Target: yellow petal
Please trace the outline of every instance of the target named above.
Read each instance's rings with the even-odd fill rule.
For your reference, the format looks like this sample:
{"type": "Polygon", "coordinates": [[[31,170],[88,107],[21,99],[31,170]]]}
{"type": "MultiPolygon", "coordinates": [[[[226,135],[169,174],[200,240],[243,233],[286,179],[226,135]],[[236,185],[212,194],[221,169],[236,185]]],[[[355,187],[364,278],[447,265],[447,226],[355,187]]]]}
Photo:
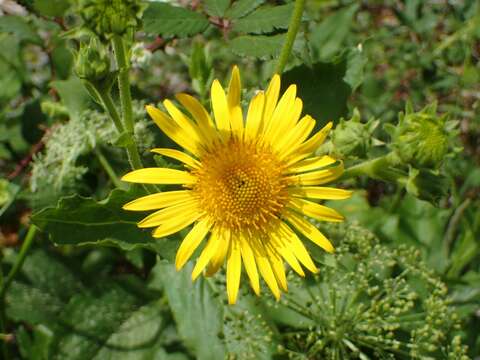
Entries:
{"type": "Polygon", "coordinates": [[[147,105],[146,108],[147,112],[151,117],[156,124],[162,131],[164,133],[179,145],[193,154],[198,155],[197,143],[190,138],[188,136],[169,116],[165,114],[161,111],[153,106],[147,105]]]}
{"type": "Polygon", "coordinates": [[[325,155],[324,156],[314,157],[303,160],[292,166],[288,167],[288,173],[300,173],[315,170],[319,168],[327,166],[332,164],[336,162],[337,160],[329,156],[325,155]]]}
{"type": "Polygon", "coordinates": [[[181,151],[176,150],[167,148],[155,148],[149,151],[168,157],[172,158],[179,161],[192,168],[194,168],[198,169],[201,165],[198,161],[187,154],[181,151]]]}
{"type": "Polygon", "coordinates": [[[318,270],[310,256],[304,245],[295,233],[288,226],[288,225],[282,222],[280,226],[283,233],[283,239],[289,246],[289,248],[298,260],[309,270],[314,273],[318,273],[318,270]]]}
{"type": "Polygon", "coordinates": [[[334,200],[341,200],[350,198],[353,192],[351,191],[337,188],[327,187],[313,187],[305,186],[303,187],[297,188],[291,191],[291,195],[298,197],[303,197],[315,199],[334,200]]]}
{"type": "Polygon", "coordinates": [[[211,91],[211,96],[212,106],[214,114],[216,124],[218,129],[224,131],[230,131],[230,114],[229,110],[226,96],[224,90],[218,80],[215,79],[212,84],[211,91]]]}
{"type": "Polygon", "coordinates": [[[303,214],[321,221],[340,222],[344,220],[343,216],[333,209],[310,201],[303,199],[295,198],[291,198],[287,206],[303,214]]]}
{"type": "Polygon", "coordinates": [[[292,225],[302,234],[314,243],[325,250],[330,253],[334,252],[334,248],[330,241],[312,224],[306,219],[298,215],[293,212],[289,212],[286,218],[288,222],[292,225]]]}
{"type": "MultiPolygon", "coordinates": [[[[296,150],[304,140],[308,138],[313,129],[315,125],[315,121],[310,115],[306,115],[299,121],[291,132],[285,134],[273,143],[273,147],[277,150],[281,159],[285,158],[296,150]]],[[[303,158],[307,156],[306,154],[303,158]]]]}
{"type": "Polygon", "coordinates": [[[302,174],[289,176],[285,178],[286,180],[299,185],[319,185],[327,183],[332,181],[336,179],[342,175],[344,171],[343,163],[341,161],[339,164],[324,170],[320,170],[302,174]]]}
{"type": "Polygon", "coordinates": [[[240,106],[241,90],[241,84],[240,73],[238,67],[235,65],[232,70],[231,78],[230,81],[228,89],[228,104],[231,109],[237,106],[240,106]]]}
{"type": "Polygon", "coordinates": [[[213,127],[213,122],[209,114],[202,104],[194,97],[188,94],[180,93],[176,95],[177,100],[187,109],[200,126],[209,127],[213,127]]]}
{"type": "Polygon", "coordinates": [[[235,304],[238,294],[240,282],[241,270],[241,256],[239,243],[238,239],[232,239],[230,246],[230,250],[227,261],[227,270],[226,274],[227,282],[227,292],[229,304],[235,304]]]}
{"type": "Polygon", "coordinates": [[[182,268],[203,240],[209,231],[212,225],[209,219],[205,218],[195,224],[191,230],[184,239],[181,244],[177,252],[175,261],[176,269],[178,270],[182,268]]]}
{"type": "Polygon", "coordinates": [[[137,224],[138,227],[143,228],[159,226],[160,225],[167,222],[174,221],[175,218],[181,218],[187,216],[194,213],[200,213],[198,207],[198,203],[196,199],[192,199],[157,211],[149,215],[137,224]]]}
{"type": "Polygon", "coordinates": [[[277,281],[273,272],[269,261],[266,254],[261,254],[256,257],[258,269],[261,275],[277,300],[279,300],[281,295],[278,285],[277,281]]]}
{"type": "Polygon", "coordinates": [[[304,277],[305,275],[302,268],[297,259],[286,243],[282,238],[281,232],[279,233],[273,233],[272,240],[274,245],[277,251],[284,260],[289,264],[291,268],[301,276],[304,277]]]}
{"type": "Polygon", "coordinates": [[[231,235],[229,230],[224,229],[219,232],[219,244],[217,249],[215,253],[212,257],[210,262],[207,267],[206,276],[211,276],[216,273],[223,264],[229,248],[231,235]]]}
{"type": "Polygon", "coordinates": [[[268,251],[268,257],[273,271],[278,284],[279,284],[282,290],[286,291],[288,290],[287,283],[284,266],[282,259],[276,254],[274,250],[270,249],[268,251]]]}
{"type": "Polygon", "coordinates": [[[294,106],[296,97],[296,85],[290,85],[287,90],[280,99],[275,109],[271,118],[266,120],[266,127],[264,132],[266,137],[273,142],[278,134],[282,134],[286,131],[291,131],[291,124],[289,120],[293,115],[292,114],[295,110],[294,106]]]}
{"type": "Polygon", "coordinates": [[[263,117],[265,124],[269,122],[275,108],[277,104],[278,98],[280,91],[280,76],[276,73],[272,78],[268,87],[266,91],[265,100],[265,105],[263,115],[263,117]]]}
{"type": "Polygon", "coordinates": [[[163,104],[170,115],[180,128],[187,133],[190,138],[197,143],[201,143],[200,132],[197,126],[168,99],[163,102],[163,104]]]}
{"type": "Polygon", "coordinates": [[[245,268],[250,280],[251,285],[255,293],[258,295],[260,294],[260,290],[259,277],[256,264],[255,259],[254,253],[249,243],[249,240],[242,235],[240,237],[241,254],[245,268]]]}
{"type": "Polygon", "coordinates": [[[191,190],[181,190],[177,191],[172,191],[157,193],[141,197],[134,200],[124,205],[122,209],[133,211],[142,211],[158,209],[174,205],[193,199],[193,194],[191,190]]]}
{"type": "Polygon", "coordinates": [[[210,238],[207,244],[199,256],[194,268],[192,272],[192,280],[195,280],[199,276],[210,261],[216,252],[218,251],[219,243],[222,240],[219,236],[219,231],[218,227],[213,227],[210,238]]]}
{"type": "Polygon", "coordinates": [[[179,184],[190,185],[196,183],[196,177],[185,171],[178,170],[166,168],[142,168],[144,169],[135,170],[126,174],[120,179],[123,181],[135,183],[152,184],[179,184]]]}
{"type": "Polygon", "coordinates": [[[308,140],[300,146],[297,150],[298,153],[311,153],[317,150],[323,143],[334,123],[330,122],[319,131],[308,140]]]}
{"type": "Polygon", "coordinates": [[[247,138],[252,139],[256,138],[259,130],[262,126],[262,119],[265,100],[265,96],[263,92],[260,92],[254,96],[249,105],[247,116],[245,133],[247,138]]]}
{"type": "Polygon", "coordinates": [[[190,225],[195,221],[203,215],[199,212],[193,212],[188,214],[184,214],[180,217],[174,218],[158,227],[154,230],[152,234],[154,238],[159,238],[167,236],[175,233],[190,225]]]}

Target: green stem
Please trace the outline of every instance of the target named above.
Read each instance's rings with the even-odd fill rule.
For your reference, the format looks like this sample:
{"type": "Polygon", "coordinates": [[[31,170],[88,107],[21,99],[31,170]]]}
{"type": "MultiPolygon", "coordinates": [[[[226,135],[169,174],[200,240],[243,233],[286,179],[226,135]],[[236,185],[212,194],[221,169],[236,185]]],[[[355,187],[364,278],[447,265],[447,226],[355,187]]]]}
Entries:
{"type": "Polygon", "coordinates": [[[116,60],[119,73],[118,78],[118,82],[120,98],[122,109],[124,126],[127,132],[133,134],[134,128],[133,117],[132,102],[130,90],[129,77],[129,63],[123,37],[115,35],[112,41],[116,60]]]}
{"type": "Polygon", "coordinates": [[[105,157],[99,148],[100,147],[95,147],[94,151],[100,163],[112,182],[116,188],[120,188],[120,189],[125,187],[125,184],[121,182],[117,175],[106,158],[105,157]]]}
{"type": "Polygon", "coordinates": [[[366,175],[371,178],[381,180],[393,182],[397,182],[402,183],[405,174],[398,170],[393,168],[394,162],[392,156],[389,154],[370,160],[361,163],[346,169],[340,180],[344,180],[362,175],[366,175]]]}
{"type": "Polygon", "coordinates": [[[0,294],[0,299],[4,299],[5,294],[7,290],[17,273],[22,267],[28,252],[32,244],[37,230],[36,226],[32,224],[29,228],[26,236],[23,242],[18,256],[16,261],[14,265],[1,285],[0,294]]]}
{"type": "Polygon", "coordinates": [[[108,90],[97,87],[93,87],[101,100],[104,107],[107,112],[112,120],[119,134],[123,133],[124,131],[123,125],[119,114],[111,96],[108,90]]]}
{"type": "MultiPolygon", "coordinates": [[[[24,262],[28,252],[33,242],[37,229],[34,224],[30,225],[30,226],[26,236],[23,242],[18,256],[16,261],[14,265],[5,278],[3,277],[3,273],[0,269],[0,333],[6,333],[6,325],[5,302],[5,296],[8,289],[14,278],[18,272],[21,268],[24,262]]],[[[4,359],[10,359],[7,343],[4,341],[2,341],[2,354],[4,359]]]]}
{"type": "Polygon", "coordinates": [[[285,41],[282,48],[275,72],[278,74],[282,73],[287,63],[289,57],[292,50],[295,39],[300,25],[303,13],[304,8],[305,0],[296,0],[293,13],[290,22],[288,30],[285,41]]]}
{"type": "Polygon", "coordinates": [[[445,249],[445,253],[448,254],[450,253],[450,248],[453,241],[457,232],[458,227],[465,211],[470,205],[472,201],[470,198],[467,198],[456,208],[449,222],[445,233],[444,238],[443,244],[445,249]]]}

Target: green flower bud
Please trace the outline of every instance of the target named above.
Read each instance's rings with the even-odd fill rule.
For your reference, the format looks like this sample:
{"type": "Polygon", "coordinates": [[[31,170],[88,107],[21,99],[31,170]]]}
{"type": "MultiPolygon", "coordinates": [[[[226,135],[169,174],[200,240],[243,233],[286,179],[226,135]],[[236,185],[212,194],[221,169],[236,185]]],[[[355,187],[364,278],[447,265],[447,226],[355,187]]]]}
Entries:
{"type": "Polygon", "coordinates": [[[109,38],[113,35],[121,35],[126,34],[127,30],[134,29],[139,25],[141,17],[144,7],[139,0],[80,0],[80,14],[84,21],[84,26],[91,30],[101,37],[109,38]]]}
{"type": "Polygon", "coordinates": [[[75,64],[75,71],[79,78],[86,80],[93,81],[91,82],[102,80],[109,74],[110,68],[110,60],[105,49],[97,38],[92,37],[88,45],[84,43],[81,44],[79,52],[77,54],[75,64]]]}
{"type": "Polygon", "coordinates": [[[372,118],[366,123],[361,123],[360,114],[358,110],[354,109],[352,118],[349,120],[341,119],[339,124],[336,127],[331,136],[333,147],[333,151],[338,155],[342,157],[352,157],[365,158],[370,148],[374,145],[376,140],[372,137],[373,132],[378,125],[379,121],[372,118]]]}
{"type": "Polygon", "coordinates": [[[447,155],[452,144],[453,140],[457,133],[456,128],[457,122],[453,121],[447,121],[447,116],[438,116],[436,113],[436,103],[427,106],[419,112],[414,112],[410,104],[407,105],[406,112],[399,115],[399,123],[396,127],[389,125],[385,126],[385,130],[389,133],[392,138],[391,147],[404,164],[420,168],[438,169],[447,155]]]}

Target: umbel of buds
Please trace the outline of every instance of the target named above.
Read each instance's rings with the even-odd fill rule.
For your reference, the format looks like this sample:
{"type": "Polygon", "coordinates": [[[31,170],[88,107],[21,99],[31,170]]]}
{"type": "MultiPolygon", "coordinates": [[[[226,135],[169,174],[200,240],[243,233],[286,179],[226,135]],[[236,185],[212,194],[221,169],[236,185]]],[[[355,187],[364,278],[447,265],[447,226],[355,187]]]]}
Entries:
{"type": "Polygon", "coordinates": [[[115,35],[123,35],[129,30],[136,28],[140,22],[141,17],[144,7],[139,0],[79,0],[80,14],[84,21],[84,26],[96,33],[99,37],[108,39],[115,35]]]}
{"type": "Polygon", "coordinates": [[[346,120],[342,118],[332,133],[331,138],[334,152],[341,157],[365,158],[368,152],[377,140],[373,138],[373,132],[380,122],[372,118],[366,123],[362,123],[359,111],[355,108],[352,116],[350,120],[346,120]]]}
{"type": "Polygon", "coordinates": [[[110,68],[110,59],[104,47],[96,37],[92,37],[88,44],[82,43],[76,57],[75,66],[75,71],[79,78],[93,82],[100,81],[104,79],[109,74],[110,68]]]}
{"type": "Polygon", "coordinates": [[[438,169],[447,155],[452,146],[452,142],[457,132],[456,130],[457,122],[448,120],[446,115],[439,117],[436,113],[437,104],[433,103],[418,112],[414,112],[411,105],[407,103],[406,112],[399,115],[399,124],[396,126],[386,125],[385,129],[392,138],[391,148],[403,163],[419,168],[423,168],[438,169]]]}

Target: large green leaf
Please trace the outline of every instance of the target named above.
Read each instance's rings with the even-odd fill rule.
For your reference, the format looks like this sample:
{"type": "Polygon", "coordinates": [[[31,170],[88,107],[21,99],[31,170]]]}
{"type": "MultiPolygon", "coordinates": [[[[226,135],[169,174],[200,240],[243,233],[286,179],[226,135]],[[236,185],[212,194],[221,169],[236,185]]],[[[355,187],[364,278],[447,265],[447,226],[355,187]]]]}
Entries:
{"type": "Polygon", "coordinates": [[[35,10],[39,12],[41,15],[53,17],[57,17],[62,16],[65,12],[70,6],[70,0],[34,0],[34,6],[35,10]]]}
{"type": "Polygon", "coordinates": [[[265,2],[265,0],[239,0],[234,2],[230,8],[227,11],[225,15],[229,18],[234,19],[240,18],[247,15],[253,11],[259,6],[265,2]]]}
{"type": "MultiPolygon", "coordinates": [[[[192,264],[188,263],[182,271],[176,272],[173,264],[158,262],[152,272],[153,276],[151,286],[164,289],[177,324],[179,334],[198,360],[211,360],[228,358],[237,359],[252,359],[267,360],[272,359],[277,350],[278,343],[273,326],[265,320],[263,308],[258,304],[257,298],[252,295],[250,289],[243,292],[234,306],[226,305],[226,291],[223,284],[211,278],[207,279],[202,277],[193,282],[190,276],[192,269],[192,264]]],[[[216,277],[222,277],[219,273],[216,277]]]]}
{"type": "Polygon", "coordinates": [[[284,73],[282,77],[282,84],[284,88],[291,84],[296,84],[298,88],[298,95],[303,100],[304,106],[304,113],[309,114],[317,120],[317,128],[329,121],[336,121],[347,113],[347,102],[351,89],[343,79],[346,71],[346,63],[344,61],[339,63],[317,63],[310,67],[303,65],[298,66],[284,73]]]}
{"type": "Polygon", "coordinates": [[[204,0],[203,2],[205,9],[206,12],[211,16],[219,17],[223,17],[224,16],[226,11],[230,5],[230,0],[204,0]]]}
{"type": "Polygon", "coordinates": [[[154,285],[163,287],[169,301],[170,306],[176,320],[179,334],[183,339],[186,346],[192,350],[198,360],[223,360],[225,357],[225,348],[219,336],[222,332],[223,320],[222,304],[213,296],[212,291],[207,282],[203,278],[193,283],[190,277],[192,268],[189,263],[182,271],[177,272],[172,264],[159,261],[153,270],[154,281],[154,285]]]}
{"type": "Polygon", "coordinates": [[[263,7],[254,11],[254,12],[247,16],[235,21],[233,28],[235,31],[249,33],[268,33],[278,29],[287,29],[293,9],[293,3],[274,7],[263,7]]]}
{"type": "Polygon", "coordinates": [[[260,35],[258,36],[252,36],[250,35],[240,36],[232,40],[229,44],[231,51],[240,56],[249,56],[262,59],[270,59],[279,55],[281,47],[285,38],[285,34],[277,34],[279,35],[267,36],[260,35]]]}
{"type": "Polygon", "coordinates": [[[13,282],[7,293],[6,300],[6,309],[9,318],[18,321],[23,321],[31,324],[52,323],[72,296],[84,289],[83,285],[75,274],[62,262],[54,256],[41,250],[36,250],[28,256],[22,268],[22,274],[24,281],[13,282]]]}
{"type": "Polygon", "coordinates": [[[44,209],[32,215],[32,221],[41,229],[47,232],[54,243],[61,245],[83,245],[90,244],[116,246],[126,250],[131,250],[138,247],[155,249],[154,241],[149,231],[141,231],[135,224],[146,214],[135,212],[126,211],[122,209],[123,205],[140,194],[133,192],[128,192],[115,188],[107,199],[98,202],[91,198],[87,198],[77,195],[62,198],[56,206],[44,209]]]}
{"type": "Polygon", "coordinates": [[[313,61],[328,61],[341,50],[344,41],[348,35],[354,16],[359,6],[358,4],[353,4],[338,11],[337,11],[328,17],[319,25],[313,28],[309,39],[313,61]]]}
{"type": "Polygon", "coordinates": [[[367,58],[364,52],[361,44],[357,47],[353,48],[348,51],[347,58],[347,67],[346,72],[344,77],[344,81],[350,86],[353,92],[359,86],[363,83],[364,75],[364,69],[367,63],[367,58]]]}
{"type": "Polygon", "coordinates": [[[202,32],[207,27],[209,23],[206,17],[199,13],[185,8],[173,6],[165,3],[160,3],[151,3],[143,15],[144,29],[146,32],[158,35],[183,37],[193,35],[202,32]]]}

